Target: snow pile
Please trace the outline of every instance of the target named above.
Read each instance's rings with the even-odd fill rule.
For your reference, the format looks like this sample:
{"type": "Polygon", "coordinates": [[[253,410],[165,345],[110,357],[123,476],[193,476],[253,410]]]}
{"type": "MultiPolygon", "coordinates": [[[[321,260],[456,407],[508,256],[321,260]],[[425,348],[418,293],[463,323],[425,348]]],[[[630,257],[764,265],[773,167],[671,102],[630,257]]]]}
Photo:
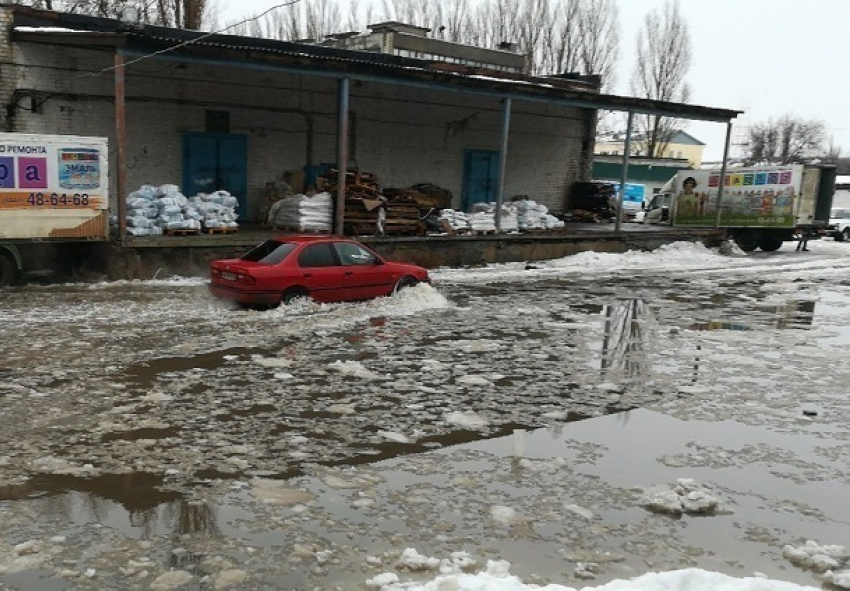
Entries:
{"type": "Polygon", "coordinates": [[[678,516],[685,514],[694,515],[698,514],[707,515],[713,515],[732,512],[722,506],[719,500],[710,494],[708,490],[704,489],[692,479],[686,478],[679,478],[672,489],[650,492],[638,504],[650,511],[678,516]]]}
{"type": "Polygon", "coordinates": [[[547,207],[532,200],[525,199],[511,203],[516,208],[518,226],[520,230],[525,230],[544,229],[548,230],[564,228],[565,226],[563,221],[550,214],[547,207]]]}
{"type": "Polygon", "coordinates": [[[158,187],[151,185],[143,185],[137,190],[130,193],[126,200],[127,210],[126,217],[128,233],[135,236],[160,235],[167,231],[182,230],[199,230],[203,227],[208,228],[237,227],[235,210],[239,201],[226,191],[217,191],[211,195],[199,194],[190,199],[181,193],[178,186],[171,184],[165,184],[158,187]]]}
{"type": "MultiPolygon", "coordinates": [[[[730,591],[816,591],[815,587],[808,587],[788,582],[772,580],[761,577],[736,578],[720,573],[691,568],[674,571],[648,573],[630,580],[615,580],[597,587],[583,587],[581,591],[693,591],[697,590],[730,591]]],[[[484,571],[474,574],[459,572],[447,572],[441,568],[442,574],[431,581],[421,583],[400,581],[400,577],[394,573],[383,573],[366,581],[366,586],[379,591],[530,591],[536,589],[543,591],[576,591],[576,588],[554,583],[543,587],[533,584],[526,585],[517,577],[510,573],[510,562],[489,560],[484,571]]]]}
{"type": "Polygon", "coordinates": [[[784,546],[782,553],[783,557],[798,566],[818,572],[830,571],[846,565],[850,557],[846,548],[840,545],[821,545],[809,539],[803,546],[796,548],[790,545],[784,546]]]}
{"type": "Polygon", "coordinates": [[[310,232],[328,232],[332,231],[333,211],[333,197],[327,191],[310,196],[300,194],[287,196],[275,202],[269,210],[266,221],[268,225],[274,228],[310,232]]]}

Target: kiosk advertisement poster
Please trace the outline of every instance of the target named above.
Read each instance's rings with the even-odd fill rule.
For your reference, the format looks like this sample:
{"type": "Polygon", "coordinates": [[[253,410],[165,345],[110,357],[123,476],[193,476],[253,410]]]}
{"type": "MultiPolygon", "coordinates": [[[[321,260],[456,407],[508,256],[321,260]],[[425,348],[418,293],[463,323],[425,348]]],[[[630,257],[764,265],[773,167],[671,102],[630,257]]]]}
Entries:
{"type": "MultiPolygon", "coordinates": [[[[720,226],[734,227],[739,226],[786,227],[794,225],[794,207],[799,196],[802,182],[802,166],[795,165],[766,169],[739,169],[727,170],[723,185],[720,221],[720,226]]],[[[678,173],[675,184],[674,225],[691,226],[713,226],[716,220],[718,191],[721,179],[720,170],[693,170],[678,173]]]]}

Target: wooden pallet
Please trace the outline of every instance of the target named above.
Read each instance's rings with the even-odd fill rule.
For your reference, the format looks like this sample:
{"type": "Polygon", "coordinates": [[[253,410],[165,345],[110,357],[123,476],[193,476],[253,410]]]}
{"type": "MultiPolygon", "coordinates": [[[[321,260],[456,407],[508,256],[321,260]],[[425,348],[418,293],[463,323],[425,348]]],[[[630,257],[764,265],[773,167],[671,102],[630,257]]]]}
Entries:
{"type": "Polygon", "coordinates": [[[201,230],[197,229],[165,229],[163,232],[164,235],[169,236],[186,236],[199,235],[201,230]]]}
{"type": "Polygon", "coordinates": [[[207,234],[233,234],[238,231],[238,227],[214,227],[212,228],[206,228],[202,231],[207,234]]]}

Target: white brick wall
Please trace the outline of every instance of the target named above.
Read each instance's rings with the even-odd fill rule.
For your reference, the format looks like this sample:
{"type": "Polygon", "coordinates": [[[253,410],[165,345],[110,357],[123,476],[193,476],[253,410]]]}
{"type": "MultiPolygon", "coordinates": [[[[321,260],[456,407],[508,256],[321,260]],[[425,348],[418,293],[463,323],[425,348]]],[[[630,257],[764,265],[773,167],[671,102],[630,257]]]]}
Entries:
{"type": "MultiPolygon", "coordinates": [[[[142,184],[182,183],[182,138],[185,131],[204,131],[205,109],[229,111],[231,132],[248,135],[249,218],[256,219],[265,183],[279,178],[285,170],[298,170],[306,163],[308,118],[313,119],[312,163],[336,162],[337,83],[334,79],[194,64],[183,67],[164,59],[148,59],[128,65],[126,92],[128,187],[130,191],[142,184]]],[[[355,155],[360,169],[375,173],[382,185],[401,187],[428,181],[451,190],[460,206],[465,149],[499,150],[503,107],[496,98],[351,81],[350,109],[354,114],[355,155]]],[[[113,56],[107,52],[62,49],[36,44],[22,44],[13,48],[18,67],[3,66],[3,74],[13,73],[16,89],[38,91],[43,103],[39,112],[29,111],[30,99],[23,99],[12,121],[12,131],[106,136],[110,137],[111,176],[114,180],[115,146],[113,56]]],[[[562,210],[565,188],[583,167],[581,148],[585,124],[582,110],[513,100],[506,180],[506,197],[523,193],[557,211],[562,210]]]]}

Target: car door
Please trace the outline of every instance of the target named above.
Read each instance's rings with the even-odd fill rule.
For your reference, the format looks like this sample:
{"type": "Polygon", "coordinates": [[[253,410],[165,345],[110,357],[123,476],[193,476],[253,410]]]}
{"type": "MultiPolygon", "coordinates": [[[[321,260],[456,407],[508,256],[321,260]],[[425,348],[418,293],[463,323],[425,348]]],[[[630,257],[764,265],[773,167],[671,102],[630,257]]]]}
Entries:
{"type": "Polygon", "coordinates": [[[383,262],[375,253],[358,244],[351,242],[336,242],[334,246],[343,269],[343,286],[346,299],[351,300],[369,299],[390,294],[394,285],[394,281],[383,262]]]}
{"type": "Polygon", "coordinates": [[[331,242],[322,242],[308,245],[298,254],[298,268],[301,275],[300,279],[304,286],[309,292],[312,299],[322,302],[339,301],[344,299],[343,280],[343,270],[339,263],[336,253],[331,242]]]}

